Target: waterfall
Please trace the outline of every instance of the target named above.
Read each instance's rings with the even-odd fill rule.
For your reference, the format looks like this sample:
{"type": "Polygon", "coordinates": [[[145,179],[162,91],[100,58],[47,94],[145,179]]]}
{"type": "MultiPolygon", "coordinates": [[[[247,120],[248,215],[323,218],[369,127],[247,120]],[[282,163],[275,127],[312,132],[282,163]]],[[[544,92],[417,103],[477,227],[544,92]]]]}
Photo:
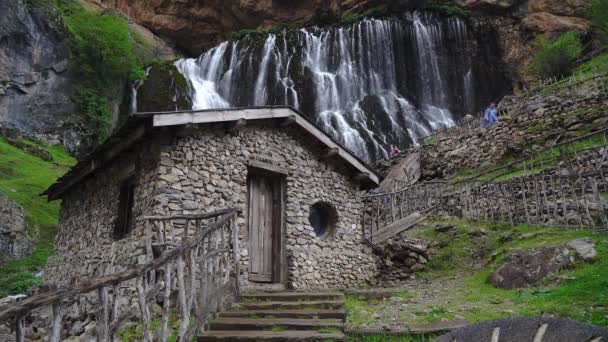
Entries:
{"type": "Polygon", "coordinates": [[[475,89],[484,75],[471,57],[479,48],[465,21],[455,17],[443,19],[428,13],[412,12],[399,17],[383,19],[366,19],[350,26],[325,28],[313,27],[224,42],[204,53],[198,59],[184,59],[176,62],[176,66],[192,85],[193,109],[272,105],[290,105],[311,116],[319,126],[359,156],[369,161],[387,157],[392,143],[404,147],[431,133],[435,129],[454,125],[454,109],[471,110],[481,101],[475,89]]]}
{"type": "MultiPolygon", "coordinates": [[[[137,99],[138,89],[143,85],[144,81],[139,80],[132,83],[131,88],[131,95],[129,113],[133,113],[137,112],[137,99]]],[[[145,76],[148,76],[151,69],[151,67],[147,67],[145,71],[145,76]]]]}

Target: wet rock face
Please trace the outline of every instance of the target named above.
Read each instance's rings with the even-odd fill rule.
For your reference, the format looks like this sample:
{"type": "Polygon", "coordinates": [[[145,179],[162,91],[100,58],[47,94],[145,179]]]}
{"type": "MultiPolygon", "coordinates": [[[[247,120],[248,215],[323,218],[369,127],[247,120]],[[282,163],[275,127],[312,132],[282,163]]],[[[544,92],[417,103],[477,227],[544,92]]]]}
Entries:
{"type": "Polygon", "coordinates": [[[67,141],[72,145],[78,145],[78,141],[71,144],[73,133],[78,129],[65,123],[73,120],[72,116],[74,105],[70,98],[72,83],[68,67],[69,49],[65,41],[66,36],[59,21],[51,17],[49,13],[33,8],[22,0],[0,2],[0,72],[0,123],[8,124],[30,134],[40,134],[40,138],[48,142],[67,141]]]}
{"type": "Polygon", "coordinates": [[[163,64],[153,66],[149,71],[146,81],[138,90],[137,95],[137,111],[142,112],[165,111],[188,110],[192,108],[192,100],[190,94],[190,86],[185,78],[176,68],[173,64],[163,64]]]}

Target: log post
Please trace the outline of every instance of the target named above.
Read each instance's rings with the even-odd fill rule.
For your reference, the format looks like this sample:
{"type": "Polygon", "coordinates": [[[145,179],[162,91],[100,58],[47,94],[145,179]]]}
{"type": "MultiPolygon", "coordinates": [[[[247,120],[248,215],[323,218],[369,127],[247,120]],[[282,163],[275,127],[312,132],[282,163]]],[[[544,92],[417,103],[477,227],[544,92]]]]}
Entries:
{"type": "Polygon", "coordinates": [[[108,291],[106,286],[101,286],[96,290],[98,290],[99,306],[97,316],[97,329],[98,341],[103,342],[110,342],[109,333],[109,312],[108,291]]]}
{"type": "Polygon", "coordinates": [[[61,332],[62,324],[61,324],[63,316],[61,308],[61,303],[57,302],[52,305],[52,330],[51,335],[49,338],[49,342],[61,342],[61,332]]]}
{"type": "Polygon", "coordinates": [[[25,342],[25,316],[18,316],[15,321],[16,341],[17,342],[25,342]]]}

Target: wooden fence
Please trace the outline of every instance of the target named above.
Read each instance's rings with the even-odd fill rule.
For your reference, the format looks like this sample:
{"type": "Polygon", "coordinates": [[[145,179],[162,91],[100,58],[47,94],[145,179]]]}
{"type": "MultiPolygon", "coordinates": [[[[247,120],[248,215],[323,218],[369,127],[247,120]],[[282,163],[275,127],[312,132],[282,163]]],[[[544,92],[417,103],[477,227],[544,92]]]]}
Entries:
{"type": "MultiPolygon", "coordinates": [[[[598,73],[594,66],[591,76],[575,75],[567,79],[563,79],[554,78],[541,81],[538,86],[530,89],[524,89],[522,93],[517,96],[518,103],[497,108],[497,114],[499,118],[504,117],[512,119],[515,118],[515,107],[521,102],[538,95],[544,94],[546,95],[563,93],[569,95],[574,94],[584,89],[592,92],[604,94],[608,94],[608,73],[598,73]]],[[[455,125],[450,127],[440,129],[427,136],[420,139],[422,145],[429,144],[439,139],[464,136],[472,134],[481,130],[484,116],[484,110],[474,114],[470,114],[457,121],[455,125]]]]}
{"type": "Polygon", "coordinates": [[[604,129],[545,149],[534,155],[455,183],[439,182],[422,183],[391,193],[375,194],[364,197],[363,230],[366,237],[384,229],[392,223],[416,211],[421,212],[433,209],[437,212],[454,216],[511,224],[525,224],[537,226],[555,226],[602,231],[608,230],[608,129],[604,129]]]}
{"type": "Polygon", "coordinates": [[[404,218],[415,212],[423,213],[433,209],[438,205],[441,197],[441,190],[445,182],[425,182],[406,187],[406,188],[395,192],[374,194],[368,195],[363,197],[363,216],[362,220],[363,234],[366,239],[371,240],[371,236],[376,234],[387,227],[391,224],[404,218]]]}
{"type": "Polygon", "coordinates": [[[237,217],[240,210],[226,209],[207,214],[170,216],[151,216],[138,218],[145,228],[145,240],[142,247],[146,250],[147,262],[135,265],[125,271],[81,282],[73,286],[45,292],[0,308],[0,321],[15,320],[16,342],[25,341],[25,324],[35,318],[36,313],[42,310],[52,310],[48,341],[57,342],[67,337],[68,330],[63,328],[62,322],[71,305],[79,302],[83,297],[94,300],[93,304],[97,309],[95,316],[97,327],[97,341],[115,341],[118,330],[125,322],[135,319],[142,324],[143,341],[166,341],[171,333],[180,341],[190,341],[204,327],[208,315],[215,305],[221,305],[221,297],[238,296],[239,288],[239,255],[237,217]],[[153,329],[151,307],[159,298],[162,303],[162,311],[158,328],[153,329]],[[171,332],[169,321],[172,310],[177,310],[181,323],[176,332],[171,332]],[[134,291],[137,305],[130,305],[128,298],[134,291]]]}

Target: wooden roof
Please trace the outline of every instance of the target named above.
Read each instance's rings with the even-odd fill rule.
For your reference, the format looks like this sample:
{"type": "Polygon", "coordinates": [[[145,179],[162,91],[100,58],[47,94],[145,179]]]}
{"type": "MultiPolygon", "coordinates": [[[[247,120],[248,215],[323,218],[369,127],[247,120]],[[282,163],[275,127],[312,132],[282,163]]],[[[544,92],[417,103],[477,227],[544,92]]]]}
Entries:
{"type": "Polygon", "coordinates": [[[297,125],[314,137],[316,141],[326,147],[326,153],[334,158],[340,158],[355,170],[356,177],[375,186],[379,184],[381,178],[371,167],[319,128],[311,121],[294,108],[282,106],[280,107],[273,106],[269,107],[260,107],[164,112],[156,112],[136,113],[132,114],[126,124],[122,127],[105,142],[79,162],[67,173],[45,191],[42,195],[48,195],[49,200],[59,199],[65,192],[121,153],[134,145],[149,132],[156,128],[185,125],[200,125],[212,123],[231,123],[232,128],[237,129],[248,121],[265,120],[275,120],[280,121],[280,126],[297,125]]]}

